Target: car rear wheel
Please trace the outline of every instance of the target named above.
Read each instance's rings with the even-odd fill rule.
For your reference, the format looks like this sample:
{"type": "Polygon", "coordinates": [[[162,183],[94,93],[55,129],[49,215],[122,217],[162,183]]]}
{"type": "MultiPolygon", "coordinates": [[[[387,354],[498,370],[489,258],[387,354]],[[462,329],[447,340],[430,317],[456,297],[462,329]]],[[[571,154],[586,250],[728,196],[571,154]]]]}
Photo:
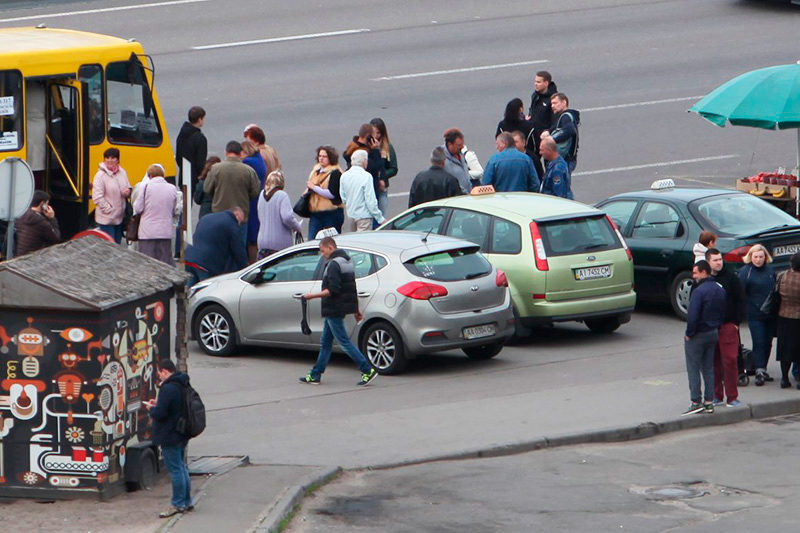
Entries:
{"type": "Polygon", "coordinates": [[[461,350],[471,359],[480,360],[484,360],[492,358],[499,354],[503,350],[504,342],[498,342],[479,346],[466,347],[461,350]]]}
{"type": "Polygon", "coordinates": [[[405,358],[403,341],[396,329],[386,322],[375,322],[368,327],[362,337],[361,344],[361,350],[375,369],[381,374],[395,374],[402,373],[407,365],[407,359],[405,358]]]}
{"type": "Polygon", "coordinates": [[[213,356],[230,356],[235,348],[236,330],[232,319],[227,311],[219,305],[210,305],[199,312],[194,324],[194,337],[204,352],[213,356]]]}
{"type": "Polygon", "coordinates": [[[597,319],[586,320],[585,323],[588,328],[594,333],[603,334],[610,334],[620,327],[621,323],[620,318],[616,316],[612,317],[609,317],[597,319]]]}
{"type": "Polygon", "coordinates": [[[512,306],[513,312],[515,327],[514,333],[510,340],[512,342],[516,342],[531,336],[533,332],[531,328],[524,325],[522,320],[515,306],[512,306]]]}
{"type": "Polygon", "coordinates": [[[674,279],[671,285],[670,292],[670,302],[675,313],[681,320],[686,320],[688,312],[690,294],[694,282],[690,271],[682,271],[674,279]]]}

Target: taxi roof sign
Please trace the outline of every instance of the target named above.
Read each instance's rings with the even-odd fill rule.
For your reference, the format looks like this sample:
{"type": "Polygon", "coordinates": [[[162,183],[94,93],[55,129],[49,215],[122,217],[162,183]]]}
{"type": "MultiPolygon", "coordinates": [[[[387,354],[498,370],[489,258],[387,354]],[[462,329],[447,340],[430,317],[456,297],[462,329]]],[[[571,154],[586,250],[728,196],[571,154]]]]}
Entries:
{"type": "Polygon", "coordinates": [[[652,183],[650,187],[651,190],[662,190],[666,189],[675,188],[676,186],[675,182],[671,179],[660,179],[662,180],[657,180],[652,183]]]}
{"type": "Polygon", "coordinates": [[[480,185],[472,188],[469,195],[475,196],[493,194],[496,192],[492,185],[480,185]]]}

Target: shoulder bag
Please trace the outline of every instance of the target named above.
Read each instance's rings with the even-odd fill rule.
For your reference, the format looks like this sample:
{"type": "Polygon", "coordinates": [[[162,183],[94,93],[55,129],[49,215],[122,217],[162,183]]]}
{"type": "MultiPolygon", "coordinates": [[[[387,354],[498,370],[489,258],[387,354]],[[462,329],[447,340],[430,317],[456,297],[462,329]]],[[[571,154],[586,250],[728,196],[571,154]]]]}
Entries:
{"type": "Polygon", "coordinates": [[[305,218],[309,218],[311,216],[310,197],[311,192],[310,191],[300,196],[300,197],[294,205],[293,208],[294,213],[301,217],[305,218]]]}
{"type": "MultiPolygon", "coordinates": [[[[139,234],[138,236],[141,214],[142,213],[131,215],[130,219],[125,227],[125,236],[128,243],[139,241],[139,234]]],[[[143,206],[142,211],[143,213],[146,200],[146,193],[147,187],[145,184],[143,192],[143,206]]]]}
{"type": "Polygon", "coordinates": [[[780,285],[782,279],[786,272],[783,272],[777,276],[775,284],[772,290],[760,307],[760,311],[771,316],[777,316],[781,304],[780,285]]]}

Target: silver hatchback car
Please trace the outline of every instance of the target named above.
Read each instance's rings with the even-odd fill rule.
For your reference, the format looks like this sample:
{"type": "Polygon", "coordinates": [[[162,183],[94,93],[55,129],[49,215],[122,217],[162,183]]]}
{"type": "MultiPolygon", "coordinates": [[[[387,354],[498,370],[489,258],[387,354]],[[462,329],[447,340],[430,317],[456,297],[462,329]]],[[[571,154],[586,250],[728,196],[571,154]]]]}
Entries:
{"type": "MultiPolygon", "coordinates": [[[[338,247],[346,251],[354,263],[360,309],[364,317],[358,324],[351,314],[344,321],[351,336],[374,367],[382,374],[401,373],[408,361],[422,354],[460,348],[469,358],[486,359],[496,356],[514,331],[513,311],[504,273],[494,268],[482,255],[474,243],[449,237],[397,231],[349,233],[336,237],[338,247]]],[[[318,247],[319,241],[311,241],[282,250],[240,271],[205,280],[191,287],[188,314],[192,337],[207,354],[224,356],[232,354],[238,344],[318,350],[322,327],[320,299],[308,301],[308,323],[312,332],[305,336],[300,329],[302,294],[320,290],[324,261],[318,247]]]]}

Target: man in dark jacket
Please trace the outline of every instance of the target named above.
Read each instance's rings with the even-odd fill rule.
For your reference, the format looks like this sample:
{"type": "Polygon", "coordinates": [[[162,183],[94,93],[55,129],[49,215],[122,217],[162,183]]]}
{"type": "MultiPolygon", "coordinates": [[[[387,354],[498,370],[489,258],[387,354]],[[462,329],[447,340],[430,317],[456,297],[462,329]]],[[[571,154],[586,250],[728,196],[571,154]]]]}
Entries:
{"type": "Polygon", "coordinates": [[[695,284],[691,296],[684,339],[684,346],[691,401],[689,409],[682,414],[686,415],[701,412],[713,412],[714,366],[714,355],[718,340],[718,331],[724,318],[726,304],[724,288],[711,277],[711,267],[707,261],[701,260],[694,264],[692,274],[695,284]],[[701,375],[705,386],[705,393],[702,404],[700,382],[701,375]]]}
{"type": "Polygon", "coordinates": [[[185,254],[186,271],[194,276],[186,285],[190,287],[199,281],[224,273],[237,271],[248,264],[248,259],[245,245],[241,238],[240,227],[245,222],[244,211],[238,207],[234,207],[228,210],[207,215],[199,220],[193,238],[193,244],[187,247],[185,254]]]}
{"type": "Polygon", "coordinates": [[[61,238],[59,227],[53,208],[49,205],[50,195],[42,190],[35,190],[30,208],[15,221],[15,256],[20,256],[46,247],[59,242],[61,238]]]}
{"type": "Polygon", "coordinates": [[[724,288],[726,295],[726,304],[723,322],[719,330],[719,337],[714,359],[715,405],[722,405],[727,394],[727,407],[737,407],[742,404],[738,399],[738,358],[740,342],[739,325],[745,317],[746,303],[744,288],[741,281],[736,274],[724,266],[722,254],[718,249],[711,248],[706,251],[706,259],[710,264],[714,278],[724,288]]]}
{"type": "Polygon", "coordinates": [[[540,151],[542,156],[546,162],[546,172],[542,180],[541,193],[560,197],[572,200],[574,196],[571,190],[571,178],[567,163],[558,152],[556,142],[549,137],[541,140],[540,151]]]}
{"type": "Polygon", "coordinates": [[[556,141],[560,155],[566,160],[571,175],[577,165],[577,154],[579,141],[578,128],[580,121],[580,114],[577,110],[569,108],[569,98],[563,93],[557,92],[551,96],[551,106],[553,114],[553,119],[549,130],[542,132],[540,139],[547,137],[551,137],[556,141]]]}
{"type": "Polygon", "coordinates": [[[552,80],[551,74],[547,71],[537,71],[534,82],[534,91],[532,94],[528,117],[533,123],[534,127],[533,132],[533,136],[536,142],[536,149],[534,162],[538,175],[542,177],[544,169],[540,158],[539,141],[542,133],[550,128],[552,121],[551,96],[557,92],[556,84],[552,80]]]}
{"type": "Polygon", "coordinates": [[[409,208],[422,203],[463,194],[457,178],[448,173],[444,169],[446,157],[444,148],[436,147],[433,151],[430,160],[431,166],[428,170],[418,173],[414,179],[410,189],[408,206],[409,208]]]}
{"type": "Polygon", "coordinates": [[[204,124],[206,113],[202,107],[194,106],[188,110],[188,119],[182,126],[176,140],[176,160],[179,171],[182,170],[183,158],[187,159],[191,165],[191,180],[189,184],[184,176],[182,181],[187,187],[191,186],[190,193],[196,190],[199,176],[204,167],[207,156],[207,140],[201,130],[204,124]]]}
{"type": "Polygon", "coordinates": [[[365,386],[377,377],[377,372],[371,366],[359,349],[352,342],[344,325],[344,317],[349,314],[355,314],[356,321],[363,319],[359,309],[354,266],[346,252],[338,249],[335,240],[331,237],[324,237],[319,244],[320,251],[326,260],[320,292],[302,295],[305,300],[322,298],[321,314],[324,320],[320,350],[316,363],[306,376],[300,377],[299,382],[306,384],[319,384],[331,357],[333,338],[356,364],[362,374],[358,385],[365,386]]]}
{"type": "Polygon", "coordinates": [[[157,373],[160,383],[160,390],[157,400],[150,400],[144,404],[154,422],[153,444],[161,446],[162,454],[172,482],[172,492],[171,507],[158,515],[162,518],[193,510],[191,491],[191,482],[185,461],[186,437],[176,431],[176,424],[183,411],[183,389],[189,382],[189,375],[177,371],[174,363],[167,358],[157,362],[157,373]]]}

